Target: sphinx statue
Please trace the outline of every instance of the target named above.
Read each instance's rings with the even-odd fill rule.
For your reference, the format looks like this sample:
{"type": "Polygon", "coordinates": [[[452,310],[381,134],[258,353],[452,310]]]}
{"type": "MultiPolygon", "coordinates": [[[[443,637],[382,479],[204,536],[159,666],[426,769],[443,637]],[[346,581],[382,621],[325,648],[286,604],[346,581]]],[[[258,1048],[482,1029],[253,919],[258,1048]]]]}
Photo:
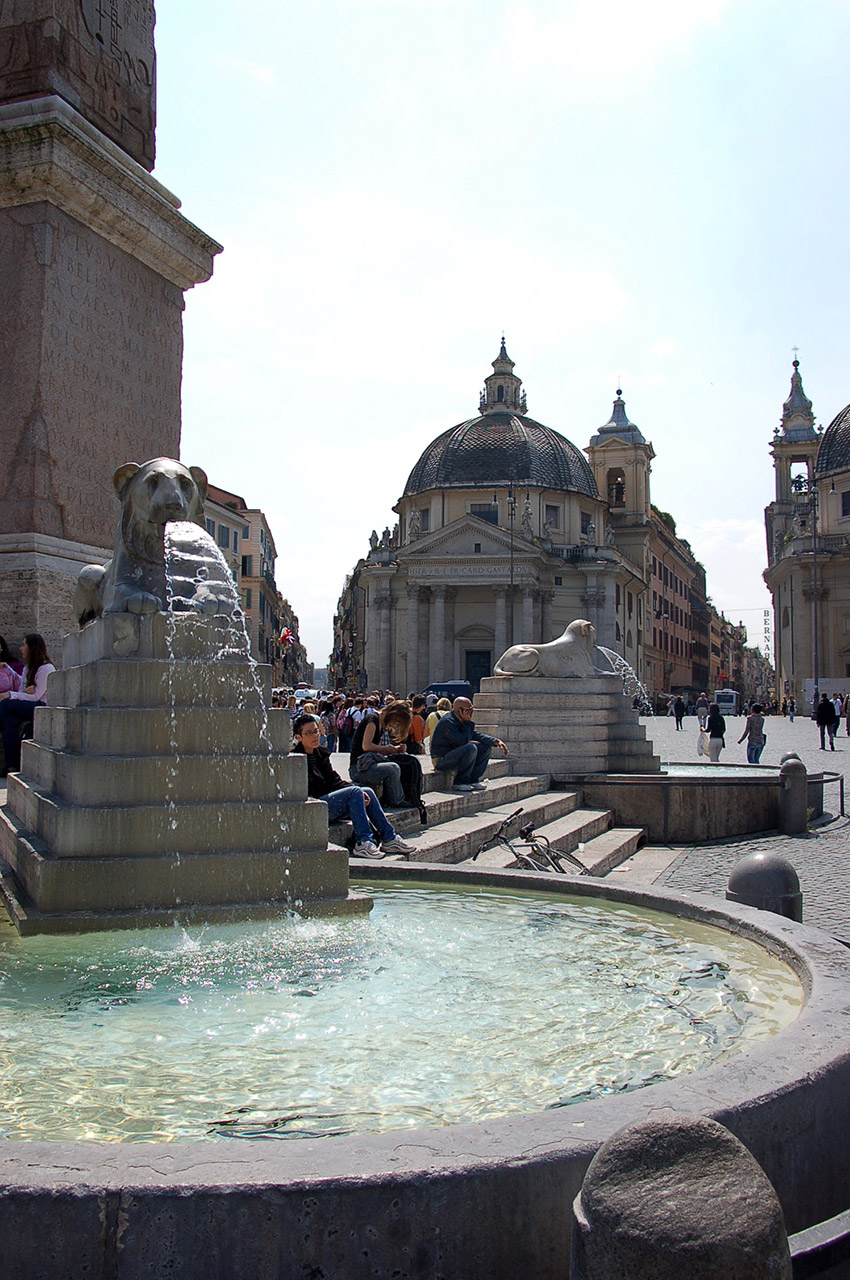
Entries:
{"type": "MultiPolygon", "coordinates": [[[[596,632],[592,624],[586,619],[577,619],[569,624],[562,636],[548,643],[534,644],[520,644],[512,646],[498,659],[494,669],[494,676],[526,676],[590,678],[613,674],[610,663],[604,667],[597,666],[594,661],[596,653],[596,632]]],[[[607,662],[600,653],[600,658],[607,662]]]]}

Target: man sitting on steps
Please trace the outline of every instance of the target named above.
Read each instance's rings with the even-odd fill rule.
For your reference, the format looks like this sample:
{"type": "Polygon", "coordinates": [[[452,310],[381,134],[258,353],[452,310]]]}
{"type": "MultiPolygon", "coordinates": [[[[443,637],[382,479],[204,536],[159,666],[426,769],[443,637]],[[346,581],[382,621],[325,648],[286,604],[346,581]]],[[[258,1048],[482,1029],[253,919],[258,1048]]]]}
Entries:
{"type": "Polygon", "coordinates": [[[509,750],[503,741],[477,731],[472,720],[473,710],[471,701],[464,697],[458,697],[453,701],[451,713],[443,716],[434,728],[431,739],[431,755],[435,770],[455,773],[452,791],[464,793],[484,790],[486,786],[482,779],[488,765],[493,746],[497,746],[506,757],[509,750]]]}
{"type": "Polygon", "coordinates": [[[329,752],[320,746],[320,725],[314,717],[304,714],[295,719],[293,729],[296,740],[292,753],[304,753],[307,757],[308,793],[310,797],[323,800],[328,808],[328,820],[332,823],[348,817],[352,822],[355,838],[354,856],[379,859],[388,853],[409,855],[415,851],[414,847],[399,837],[388,820],[372,788],[346,784],[333,768],[329,752]],[[380,850],[374,839],[375,832],[380,842],[380,850]]]}

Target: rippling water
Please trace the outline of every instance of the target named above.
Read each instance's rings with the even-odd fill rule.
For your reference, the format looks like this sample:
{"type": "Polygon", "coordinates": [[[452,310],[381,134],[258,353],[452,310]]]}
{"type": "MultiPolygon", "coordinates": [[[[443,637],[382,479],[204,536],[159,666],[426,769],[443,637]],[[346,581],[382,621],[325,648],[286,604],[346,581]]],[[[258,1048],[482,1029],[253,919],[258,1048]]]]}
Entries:
{"type": "Polygon", "coordinates": [[[754,945],[705,926],[609,903],[479,887],[455,889],[380,884],[371,916],[340,921],[286,920],[243,925],[20,940],[9,927],[0,931],[0,1134],[13,1139],[140,1141],[299,1136],[463,1122],[563,1105],[689,1072],[774,1034],[797,1015],[803,995],[792,971],[754,945]]]}

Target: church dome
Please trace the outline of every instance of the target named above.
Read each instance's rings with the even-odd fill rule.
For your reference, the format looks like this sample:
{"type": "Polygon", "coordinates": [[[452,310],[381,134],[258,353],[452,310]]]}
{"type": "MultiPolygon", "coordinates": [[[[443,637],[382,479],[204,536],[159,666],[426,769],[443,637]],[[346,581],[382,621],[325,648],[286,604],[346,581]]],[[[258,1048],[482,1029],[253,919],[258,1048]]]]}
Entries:
{"type": "Polygon", "coordinates": [[[850,469],[850,404],[834,418],[824,434],[817,454],[816,471],[823,474],[840,470],[850,469]]]}
{"type": "Polygon", "coordinates": [[[503,338],[500,352],[493,364],[494,373],[486,379],[479,406],[480,414],[447,430],[428,445],[411,472],[404,490],[405,497],[431,489],[485,487],[514,483],[582,493],[594,498],[599,496],[593,473],[584,455],[562,435],[525,415],[526,401],[521,381],[513,372],[514,363],[507,355],[503,338]]]}

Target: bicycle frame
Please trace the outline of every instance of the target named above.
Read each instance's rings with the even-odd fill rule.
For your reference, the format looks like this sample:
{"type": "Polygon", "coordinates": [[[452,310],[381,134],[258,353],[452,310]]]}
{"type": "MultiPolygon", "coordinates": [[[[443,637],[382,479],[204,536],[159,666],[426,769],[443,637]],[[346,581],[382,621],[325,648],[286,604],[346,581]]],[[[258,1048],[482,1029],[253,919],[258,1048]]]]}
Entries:
{"type": "MultiPolygon", "coordinates": [[[[548,839],[544,836],[534,834],[533,823],[528,823],[520,829],[521,843],[506,834],[508,826],[524,811],[520,808],[503,820],[495,835],[495,842],[508,850],[513,855],[515,868],[555,874],[590,874],[588,868],[572,854],[561,850],[553,850],[548,839]]],[[[487,839],[473,856],[473,861],[493,842],[487,839]]]]}

